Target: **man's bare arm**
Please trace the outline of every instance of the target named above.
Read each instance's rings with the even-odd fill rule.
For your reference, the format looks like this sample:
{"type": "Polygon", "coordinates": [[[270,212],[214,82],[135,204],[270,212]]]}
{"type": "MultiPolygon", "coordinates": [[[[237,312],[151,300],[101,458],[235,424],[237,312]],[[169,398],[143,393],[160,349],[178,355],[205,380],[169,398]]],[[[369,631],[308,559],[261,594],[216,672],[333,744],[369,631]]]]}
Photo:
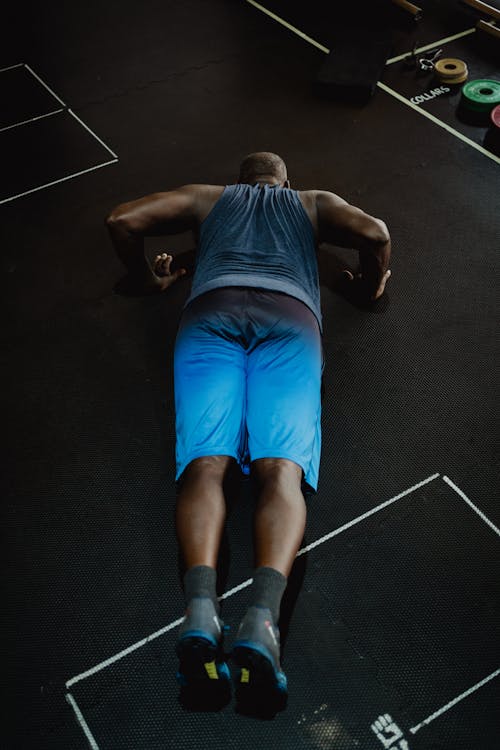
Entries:
{"type": "Polygon", "coordinates": [[[162,291],[183,274],[184,269],[180,268],[172,274],[160,277],[152,269],[144,254],[144,238],[148,236],[169,235],[191,230],[196,231],[198,224],[198,207],[196,186],[188,185],[172,191],[154,194],[117,206],[107,218],[106,222],[115,251],[128,270],[130,276],[136,286],[146,291],[162,291]]]}
{"type": "Polygon", "coordinates": [[[316,191],[316,202],[318,225],[318,241],[357,250],[359,254],[360,274],[355,280],[367,301],[374,301],[382,294],[390,274],[388,267],[391,255],[391,242],[389,232],[384,222],[371,216],[360,209],[351,205],[337,195],[323,191],[316,191]]]}

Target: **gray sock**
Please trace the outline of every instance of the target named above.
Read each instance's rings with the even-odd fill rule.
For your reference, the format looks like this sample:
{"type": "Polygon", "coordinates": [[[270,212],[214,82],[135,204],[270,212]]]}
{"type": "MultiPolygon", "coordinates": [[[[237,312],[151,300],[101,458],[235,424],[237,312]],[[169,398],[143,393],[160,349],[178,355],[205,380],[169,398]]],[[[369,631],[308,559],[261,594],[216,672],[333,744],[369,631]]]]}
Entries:
{"type": "Polygon", "coordinates": [[[217,574],[216,570],[208,566],[201,565],[190,568],[184,576],[184,587],[185,597],[187,604],[194,597],[206,597],[211,598],[218,614],[219,612],[219,604],[217,598],[216,588],[217,574]]]}
{"type": "Polygon", "coordinates": [[[287,578],[278,571],[269,567],[260,567],[255,570],[253,578],[253,582],[250,594],[250,606],[264,607],[270,609],[275,624],[278,623],[281,600],[287,584],[287,578]]]}

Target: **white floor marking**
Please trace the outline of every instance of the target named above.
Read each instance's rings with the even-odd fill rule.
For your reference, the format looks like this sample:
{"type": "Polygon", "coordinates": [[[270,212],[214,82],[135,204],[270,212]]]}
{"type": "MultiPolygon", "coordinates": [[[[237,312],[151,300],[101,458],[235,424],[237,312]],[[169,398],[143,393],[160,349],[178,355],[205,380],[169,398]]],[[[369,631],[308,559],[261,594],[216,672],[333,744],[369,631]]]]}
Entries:
{"type": "Polygon", "coordinates": [[[89,128],[71,109],[67,109],[68,113],[82,125],[101,145],[116,159],[118,159],[117,155],[89,128]]]}
{"type": "Polygon", "coordinates": [[[66,699],[73,709],[76,716],[77,720],[81,727],[87,739],[92,750],[100,750],[78,706],[72,695],[69,692],[66,696],[66,699]]]}
{"type": "Polygon", "coordinates": [[[30,66],[25,63],[20,63],[0,70],[0,73],[9,70],[20,67],[27,69],[36,80],[58,101],[62,104],[64,109],[59,109],[0,129],[0,133],[19,126],[25,125],[61,112],[66,111],[96,140],[103,146],[113,159],[88,168],[36,187],[10,197],[0,200],[0,205],[4,204],[38,191],[96,170],[118,162],[118,157],[104,141],[70,109],[60,97],[42,80],[38,74],[34,72],[30,66]]]}
{"type": "Polygon", "coordinates": [[[496,677],[500,674],[500,669],[498,669],[483,680],[472,687],[431,715],[419,724],[409,730],[413,735],[422,728],[427,725],[467,697],[496,677]]]}
{"type": "MultiPolygon", "coordinates": [[[[95,674],[164,634],[179,626],[184,618],[180,617],[166,626],[83,673],[74,677],[66,682],[67,690],[73,685],[95,674]]],[[[303,554],[337,535],[402,498],[440,477],[440,473],[435,473],[427,478],[334,531],[326,535],[299,551],[297,556],[303,554]]],[[[405,739],[401,739],[402,733],[400,729],[392,720],[390,716],[381,717],[372,725],[372,729],[385,747],[391,746],[395,750],[409,750],[409,746],[405,739]],[[396,740],[400,740],[397,746],[393,744],[396,740]]],[[[414,734],[500,674],[500,668],[493,673],[451,701],[417,725],[408,730],[414,734]]],[[[78,721],[83,730],[92,750],[100,750],[85,720],[72,695],[68,693],[65,698],[73,708],[78,721]]],[[[484,515],[471,502],[460,489],[444,475],[443,480],[451,487],[493,528],[498,531],[484,515]]],[[[253,579],[250,578],[227,592],[218,599],[222,600],[228,598],[251,584],[253,579]]]]}
{"type": "MultiPolygon", "coordinates": [[[[413,103],[389,87],[379,81],[376,85],[387,93],[400,101],[448,132],[472,147],[482,154],[495,162],[500,164],[500,157],[496,156],[469,138],[413,103]]],[[[330,53],[330,50],[304,34],[295,27],[291,25],[253,0],[245,0],[299,36],[312,44],[326,53],[330,53]]],[[[427,50],[436,46],[436,43],[427,46],[427,50]]],[[[461,35],[473,32],[475,29],[464,32],[461,35]]],[[[397,59],[393,57],[393,62],[397,59]]],[[[441,43],[445,42],[442,39],[441,43]]]]}
{"type": "Polygon", "coordinates": [[[121,659],[164,634],[168,632],[181,624],[183,617],[181,617],[159,630],[104,661],[92,668],[66,682],[66,688],[68,689],[73,685],[93,675],[121,659]]]}
{"type": "Polygon", "coordinates": [[[409,750],[408,744],[403,736],[403,732],[399,726],[395,723],[390,714],[386,714],[378,717],[378,718],[371,726],[371,728],[385,749],[392,748],[392,750],[409,750]],[[397,746],[393,743],[398,742],[397,746]]]}
{"type": "Polygon", "coordinates": [[[482,520],[496,532],[496,534],[500,536],[500,531],[486,516],[479,508],[472,503],[472,502],[447,476],[443,475],[442,479],[480,516],[482,520]]]}
{"type": "Polygon", "coordinates": [[[38,75],[34,72],[30,66],[25,63],[24,65],[27,70],[38,80],[45,89],[65,107],[67,107],[65,103],[38,75]]]}
{"type": "Polygon", "coordinates": [[[270,17],[303,39],[324,52],[328,54],[330,50],[302,32],[297,28],[289,23],[266,8],[253,0],[245,0],[250,4],[270,17]]]}
{"type": "Polygon", "coordinates": [[[404,497],[441,476],[437,473],[424,480],[385,502],[358,517],[326,535],[302,549],[297,554],[297,556],[301,555],[313,549],[317,546],[325,542],[369,517],[392,504],[403,497],[404,497]]]}
{"type": "MultiPolygon", "coordinates": [[[[472,28],[432,43],[419,48],[415,52],[415,54],[419,54],[428,50],[434,49],[452,41],[466,36],[476,32],[476,27],[472,28]]],[[[400,61],[412,54],[412,52],[410,51],[387,60],[386,65],[390,65],[400,61]]]]}
{"type": "Polygon", "coordinates": [[[11,129],[27,124],[31,123],[44,118],[66,111],[65,109],[61,108],[23,121],[1,128],[0,129],[0,133],[5,131],[11,129]]]}
{"type": "Polygon", "coordinates": [[[249,578],[237,586],[226,592],[223,595],[219,597],[219,602],[230,597],[247,587],[253,582],[253,578],[249,578]]]}
{"type": "MultiPolygon", "coordinates": [[[[182,617],[120,652],[83,673],[72,678],[66,682],[66,689],[77,683],[97,673],[103,669],[121,659],[181,624],[183,618],[182,617]]],[[[310,545],[300,550],[297,554],[298,556],[325,542],[368,517],[439,477],[441,475],[437,473],[431,476],[371,510],[323,537],[310,545]]],[[[250,585],[254,579],[250,578],[227,592],[219,598],[221,600],[226,599],[250,585]]]]}
{"type": "Polygon", "coordinates": [[[0,73],[8,71],[16,68],[23,67],[26,65],[23,63],[19,63],[0,69],[0,73]]]}
{"type": "Polygon", "coordinates": [[[377,86],[412,109],[428,119],[435,124],[444,129],[495,162],[500,164],[500,157],[496,156],[469,138],[445,123],[419,106],[413,103],[409,100],[383,83],[379,81],[377,86]]]}
{"type": "Polygon", "coordinates": [[[30,194],[65,181],[69,180],[87,173],[118,162],[118,158],[96,165],[87,169],[66,176],[43,185],[39,186],[2,200],[0,200],[0,205],[30,194]]]}

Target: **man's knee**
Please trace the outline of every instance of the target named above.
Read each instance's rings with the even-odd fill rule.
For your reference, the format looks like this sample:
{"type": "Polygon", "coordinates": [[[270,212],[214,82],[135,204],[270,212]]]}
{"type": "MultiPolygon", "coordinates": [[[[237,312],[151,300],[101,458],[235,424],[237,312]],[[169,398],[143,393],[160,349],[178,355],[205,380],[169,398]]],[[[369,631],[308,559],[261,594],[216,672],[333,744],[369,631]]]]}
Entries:
{"type": "Polygon", "coordinates": [[[232,456],[215,455],[213,456],[205,456],[197,458],[191,461],[186,468],[183,474],[183,481],[193,478],[222,481],[234,460],[232,456]]]}
{"type": "Polygon", "coordinates": [[[252,472],[260,486],[265,485],[278,483],[280,484],[284,483],[300,487],[303,475],[302,467],[289,459],[279,458],[263,458],[255,460],[252,464],[252,472]]]}

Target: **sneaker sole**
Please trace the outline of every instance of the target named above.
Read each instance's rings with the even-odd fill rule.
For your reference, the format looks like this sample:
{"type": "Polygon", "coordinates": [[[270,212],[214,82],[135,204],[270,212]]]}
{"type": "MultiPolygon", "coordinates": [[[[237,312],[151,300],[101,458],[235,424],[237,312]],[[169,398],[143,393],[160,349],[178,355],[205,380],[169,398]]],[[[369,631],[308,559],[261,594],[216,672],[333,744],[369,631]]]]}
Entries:
{"type": "Polygon", "coordinates": [[[283,710],[286,706],[288,694],[287,685],[287,679],[284,673],[275,669],[273,662],[266,653],[266,649],[258,645],[241,642],[235,644],[232,653],[232,659],[240,669],[236,686],[236,696],[241,708],[249,709],[259,709],[272,713],[283,710]]]}
{"type": "Polygon", "coordinates": [[[179,669],[176,676],[179,684],[183,687],[194,685],[199,686],[214,684],[218,682],[229,682],[230,674],[228,666],[220,657],[220,646],[214,644],[211,640],[200,635],[187,635],[177,643],[176,652],[179,659],[179,669]]]}

